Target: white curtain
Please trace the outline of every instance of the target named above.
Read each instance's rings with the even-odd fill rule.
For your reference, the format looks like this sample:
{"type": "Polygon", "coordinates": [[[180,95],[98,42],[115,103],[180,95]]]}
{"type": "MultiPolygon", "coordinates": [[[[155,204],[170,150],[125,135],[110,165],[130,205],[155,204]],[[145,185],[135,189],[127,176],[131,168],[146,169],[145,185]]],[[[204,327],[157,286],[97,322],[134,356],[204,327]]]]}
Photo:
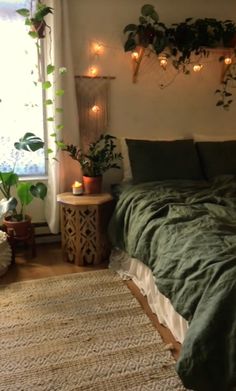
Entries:
{"type": "MultiPolygon", "coordinates": [[[[64,89],[65,93],[62,98],[58,97],[54,106],[54,110],[53,116],[56,122],[48,122],[48,146],[55,152],[51,154],[55,156],[56,146],[53,138],[49,135],[54,132],[55,124],[63,124],[64,128],[61,130],[63,141],[69,144],[79,145],[79,132],[78,115],[76,98],[70,35],[69,26],[67,1],[59,0],[50,0],[46,3],[53,8],[53,16],[48,19],[50,25],[52,29],[51,34],[51,40],[49,36],[46,41],[46,64],[51,63],[55,66],[57,70],[61,67],[67,67],[67,73],[58,77],[57,71],[53,81],[55,90],[64,89]],[[63,113],[59,114],[54,111],[56,107],[63,107],[63,113]]],[[[48,168],[48,195],[45,204],[45,214],[48,225],[52,233],[58,233],[60,229],[59,220],[59,206],[56,199],[57,195],[62,192],[71,190],[72,183],[81,176],[79,164],[67,156],[65,152],[60,152],[57,156],[58,162],[49,157],[48,168]]]]}

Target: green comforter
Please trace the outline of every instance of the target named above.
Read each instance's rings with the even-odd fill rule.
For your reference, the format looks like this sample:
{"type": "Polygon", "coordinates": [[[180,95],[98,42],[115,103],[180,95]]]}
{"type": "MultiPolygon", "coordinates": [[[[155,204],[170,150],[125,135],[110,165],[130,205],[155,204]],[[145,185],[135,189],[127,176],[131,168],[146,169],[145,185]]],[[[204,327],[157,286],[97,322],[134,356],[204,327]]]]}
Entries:
{"type": "Polygon", "coordinates": [[[193,390],[216,391],[227,391],[236,388],[236,179],[232,177],[220,177],[207,184],[203,182],[181,182],[175,181],[146,183],[132,186],[126,186],[122,189],[109,229],[112,244],[140,260],[151,268],[158,288],[172,303],[174,307],[190,324],[177,365],[177,371],[185,386],[193,390]]]}

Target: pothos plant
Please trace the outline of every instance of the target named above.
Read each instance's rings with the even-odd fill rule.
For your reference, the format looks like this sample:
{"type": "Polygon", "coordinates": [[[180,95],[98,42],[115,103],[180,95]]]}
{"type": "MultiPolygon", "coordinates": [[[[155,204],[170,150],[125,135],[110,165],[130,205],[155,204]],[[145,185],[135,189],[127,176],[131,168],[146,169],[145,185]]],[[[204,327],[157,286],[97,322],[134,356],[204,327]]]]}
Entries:
{"type": "MultiPolygon", "coordinates": [[[[56,103],[57,97],[62,97],[65,93],[64,89],[56,88],[57,81],[60,76],[66,73],[66,67],[57,67],[50,62],[45,65],[45,72],[40,72],[40,67],[36,63],[36,67],[39,74],[38,81],[33,81],[36,86],[39,82],[42,84],[44,103],[47,113],[51,112],[51,114],[47,116],[46,120],[50,123],[54,123],[54,129],[50,135],[53,139],[57,147],[57,150],[61,149],[64,145],[64,143],[60,141],[60,132],[64,127],[62,123],[56,123],[56,119],[54,113],[60,115],[63,111],[62,107],[55,107],[56,103]]],[[[30,9],[24,8],[16,10],[16,12],[25,18],[25,25],[30,27],[28,33],[32,39],[34,39],[38,54],[39,64],[42,57],[41,53],[42,49],[41,40],[45,38],[49,33],[50,46],[51,49],[51,28],[46,19],[49,14],[53,14],[53,8],[39,0],[34,1],[30,0],[30,9]]],[[[51,148],[47,148],[47,154],[52,154],[53,150],[51,148]]],[[[51,52],[47,57],[51,58],[51,52]]],[[[57,160],[55,156],[52,158],[57,160]]]]}
{"type": "MultiPolygon", "coordinates": [[[[131,23],[126,26],[123,31],[126,36],[126,40],[124,46],[124,51],[134,51],[140,47],[159,56],[162,52],[166,58],[170,58],[173,66],[178,72],[182,71],[186,75],[190,74],[190,69],[189,65],[193,64],[192,55],[200,59],[209,55],[209,48],[220,47],[235,47],[236,43],[236,25],[232,20],[221,21],[214,18],[209,18],[199,19],[187,18],[182,22],[173,24],[169,27],[162,23],[153,5],[146,4],[141,7],[141,13],[138,24],[131,23]]],[[[215,91],[221,95],[216,105],[228,109],[232,101],[232,95],[229,91],[231,81],[235,79],[235,52],[234,50],[233,62],[228,68],[221,86],[222,88],[215,91]]],[[[221,56],[218,60],[223,61],[225,57],[221,56]]]]}

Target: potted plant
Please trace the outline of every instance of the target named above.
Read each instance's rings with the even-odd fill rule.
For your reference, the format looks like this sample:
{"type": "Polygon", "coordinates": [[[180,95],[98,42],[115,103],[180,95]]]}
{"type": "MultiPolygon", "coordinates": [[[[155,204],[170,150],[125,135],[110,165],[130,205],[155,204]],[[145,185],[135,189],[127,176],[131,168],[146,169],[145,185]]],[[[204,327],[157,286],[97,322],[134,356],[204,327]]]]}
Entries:
{"type": "Polygon", "coordinates": [[[90,144],[89,145],[87,152],[85,152],[81,149],[76,146],[72,145],[64,145],[61,150],[68,152],[72,158],[80,163],[83,175],[83,179],[84,193],[89,194],[100,193],[102,186],[102,177],[104,173],[108,170],[112,168],[119,169],[120,167],[118,163],[122,158],[121,153],[115,153],[116,146],[114,141],[116,138],[108,134],[102,134],[98,139],[98,140],[90,144]]]}
{"type": "Polygon", "coordinates": [[[166,29],[165,25],[159,22],[159,17],[153,5],[145,4],[141,9],[141,15],[139,18],[139,24],[129,24],[124,28],[123,32],[128,33],[128,37],[124,45],[125,51],[133,51],[138,46],[146,48],[151,45],[154,51],[158,54],[162,52],[167,44],[167,37],[165,33],[166,29]]]}
{"type": "MultiPolygon", "coordinates": [[[[34,184],[28,182],[20,181],[18,175],[13,168],[11,171],[5,172],[0,172],[0,191],[4,197],[0,202],[0,218],[3,218],[3,224],[8,232],[9,230],[13,230],[14,234],[17,238],[26,237],[31,223],[31,218],[26,214],[25,207],[32,202],[34,198],[39,198],[43,200],[46,196],[47,192],[47,188],[45,184],[41,182],[38,182],[34,184]],[[14,189],[16,196],[12,193],[14,189]]],[[[30,151],[34,152],[44,147],[44,142],[32,133],[26,133],[19,141],[14,144],[14,147],[18,150],[30,151]]]]}
{"type": "Polygon", "coordinates": [[[34,38],[44,38],[45,36],[45,30],[47,26],[50,29],[45,20],[45,18],[48,14],[52,14],[54,9],[50,7],[45,4],[38,1],[36,4],[36,9],[33,11],[29,10],[31,9],[24,8],[16,10],[17,13],[24,17],[25,17],[25,24],[30,27],[29,35],[30,35],[34,38]]]}

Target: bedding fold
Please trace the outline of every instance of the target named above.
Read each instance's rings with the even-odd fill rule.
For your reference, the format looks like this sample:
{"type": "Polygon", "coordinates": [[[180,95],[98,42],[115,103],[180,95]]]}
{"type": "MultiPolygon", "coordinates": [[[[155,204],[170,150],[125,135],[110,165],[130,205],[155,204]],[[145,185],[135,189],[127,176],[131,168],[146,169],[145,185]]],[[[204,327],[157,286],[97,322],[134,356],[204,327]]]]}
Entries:
{"type": "Polygon", "coordinates": [[[109,229],[110,237],[113,245],[125,251],[132,257],[139,259],[151,269],[159,291],[169,299],[176,311],[184,317],[190,324],[176,368],[185,386],[198,391],[227,391],[236,386],[236,180],[234,176],[216,178],[208,183],[201,181],[174,181],[152,182],[125,187],[121,192],[109,229]]]}

